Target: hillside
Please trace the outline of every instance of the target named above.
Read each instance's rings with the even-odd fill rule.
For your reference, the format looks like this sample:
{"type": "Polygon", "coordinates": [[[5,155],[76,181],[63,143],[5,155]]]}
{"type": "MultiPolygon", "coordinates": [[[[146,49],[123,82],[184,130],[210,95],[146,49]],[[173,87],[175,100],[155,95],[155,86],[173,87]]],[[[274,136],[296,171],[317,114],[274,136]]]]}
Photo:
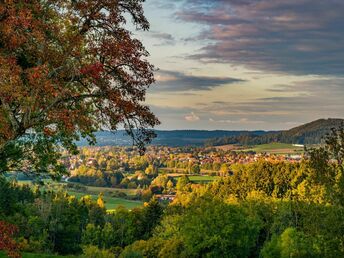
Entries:
{"type": "Polygon", "coordinates": [[[225,137],[211,139],[207,140],[205,144],[208,146],[213,146],[229,144],[239,144],[248,145],[265,144],[273,142],[287,143],[300,144],[316,144],[321,143],[322,139],[330,132],[332,128],[337,128],[344,124],[344,119],[336,119],[331,118],[327,119],[320,119],[297,127],[287,130],[276,132],[269,132],[262,135],[258,135],[254,133],[254,132],[248,135],[244,135],[225,137]]]}
{"type": "MultiPolygon", "coordinates": [[[[157,137],[153,140],[152,145],[161,145],[173,147],[190,146],[203,146],[208,139],[228,137],[236,137],[242,135],[249,135],[253,134],[258,135],[263,135],[269,133],[265,131],[231,131],[217,130],[213,131],[201,130],[174,130],[170,131],[156,130],[157,137]]],[[[125,131],[121,130],[114,133],[108,131],[96,132],[97,146],[127,146],[132,144],[131,138],[127,135],[125,131]]],[[[89,144],[84,140],[80,140],[82,141],[77,142],[78,146],[86,146],[89,144]]]]}
{"type": "Polygon", "coordinates": [[[344,124],[344,119],[329,119],[321,119],[299,126],[286,131],[282,131],[282,132],[278,134],[278,141],[288,143],[296,143],[305,144],[320,143],[322,139],[325,135],[329,133],[332,128],[338,128],[344,124]]]}
{"type": "MultiPolygon", "coordinates": [[[[170,131],[156,130],[157,137],[153,140],[152,145],[160,145],[173,147],[190,146],[216,146],[230,144],[236,144],[249,145],[264,144],[274,142],[288,143],[311,144],[320,143],[322,138],[334,127],[339,127],[344,121],[344,119],[321,119],[284,131],[234,131],[216,130],[212,131],[202,130],[172,130],[170,131]]],[[[97,146],[127,146],[132,145],[132,141],[122,129],[114,133],[108,131],[96,132],[97,146]]],[[[78,146],[86,146],[89,144],[84,140],[77,142],[78,146]]]]}

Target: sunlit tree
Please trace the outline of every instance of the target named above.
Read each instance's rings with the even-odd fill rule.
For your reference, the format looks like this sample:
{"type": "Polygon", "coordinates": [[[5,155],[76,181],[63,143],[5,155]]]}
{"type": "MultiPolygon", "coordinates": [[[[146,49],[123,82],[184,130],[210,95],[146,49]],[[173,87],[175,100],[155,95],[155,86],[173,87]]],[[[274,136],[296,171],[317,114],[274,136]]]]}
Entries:
{"type": "Polygon", "coordinates": [[[116,130],[121,124],[132,137],[134,142],[142,150],[145,144],[155,135],[149,128],[157,125],[158,120],[144,103],[146,90],[154,81],[154,68],[147,60],[148,53],[139,40],[135,39],[125,25],[129,17],[137,29],[148,30],[149,24],[143,13],[142,4],[144,0],[120,0],[116,1],[94,0],[83,1],[79,0],[52,0],[44,1],[40,0],[26,1],[0,1],[0,167],[1,171],[11,170],[19,166],[30,171],[48,171],[52,165],[55,171],[62,171],[63,167],[57,162],[59,157],[58,152],[61,146],[73,152],[77,151],[74,141],[84,136],[91,144],[95,141],[94,132],[101,129],[116,130]]]}

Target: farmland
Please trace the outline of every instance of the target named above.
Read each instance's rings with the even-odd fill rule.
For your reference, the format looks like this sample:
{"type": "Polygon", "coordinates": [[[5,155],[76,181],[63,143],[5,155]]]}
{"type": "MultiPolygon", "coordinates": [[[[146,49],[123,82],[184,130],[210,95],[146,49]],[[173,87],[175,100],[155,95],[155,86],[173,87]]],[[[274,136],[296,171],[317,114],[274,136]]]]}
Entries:
{"type": "MultiPolygon", "coordinates": [[[[200,184],[208,183],[213,181],[221,177],[217,176],[213,176],[201,175],[190,175],[192,176],[188,176],[189,180],[193,183],[200,184]]],[[[174,176],[177,180],[181,175],[182,174],[173,174],[173,178],[174,176]]]]}
{"type": "MultiPolygon", "coordinates": [[[[133,189],[118,189],[106,187],[93,187],[89,186],[85,187],[86,191],[79,191],[67,190],[67,193],[74,196],[79,199],[86,195],[90,195],[93,200],[97,200],[99,193],[106,193],[103,197],[104,203],[105,201],[105,206],[107,210],[113,210],[120,206],[122,206],[128,209],[132,209],[143,205],[143,202],[139,201],[129,200],[122,198],[113,197],[110,195],[117,191],[127,194],[129,196],[134,196],[137,190],[133,189]]],[[[50,179],[46,185],[42,187],[42,190],[52,189],[57,190],[61,189],[66,184],[64,183],[52,182],[50,179]]],[[[28,180],[18,181],[19,184],[27,184],[32,185],[32,181],[28,180]]]]}
{"type": "MultiPolygon", "coordinates": [[[[139,201],[127,200],[123,198],[117,198],[108,196],[104,196],[103,199],[105,203],[105,206],[107,210],[114,210],[120,206],[122,206],[128,209],[132,209],[141,206],[143,203],[139,201]]],[[[91,196],[93,200],[97,200],[98,196],[99,195],[94,194],[90,194],[78,192],[68,191],[68,194],[72,195],[79,199],[84,196],[86,195],[90,195],[91,196]]],[[[101,192],[101,191],[102,190],[98,191],[101,192]]]]}
{"type": "Polygon", "coordinates": [[[299,154],[303,153],[304,149],[305,148],[301,147],[295,146],[291,144],[277,143],[268,143],[270,144],[265,144],[253,146],[243,150],[246,151],[252,151],[258,153],[262,153],[281,154],[299,154]]]}

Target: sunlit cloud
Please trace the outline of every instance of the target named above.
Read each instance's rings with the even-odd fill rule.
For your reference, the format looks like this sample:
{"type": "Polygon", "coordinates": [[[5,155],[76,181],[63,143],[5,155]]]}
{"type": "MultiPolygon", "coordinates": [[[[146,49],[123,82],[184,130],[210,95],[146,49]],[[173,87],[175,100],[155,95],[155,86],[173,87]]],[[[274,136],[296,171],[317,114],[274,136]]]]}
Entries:
{"type": "Polygon", "coordinates": [[[201,120],[200,119],[199,115],[198,117],[194,112],[191,112],[191,113],[185,116],[184,119],[189,122],[193,122],[201,120]]]}
{"type": "Polygon", "coordinates": [[[224,120],[216,120],[212,118],[210,118],[209,121],[215,123],[233,124],[257,124],[264,123],[264,121],[250,120],[247,118],[241,118],[237,120],[228,120],[230,119],[224,120]]]}

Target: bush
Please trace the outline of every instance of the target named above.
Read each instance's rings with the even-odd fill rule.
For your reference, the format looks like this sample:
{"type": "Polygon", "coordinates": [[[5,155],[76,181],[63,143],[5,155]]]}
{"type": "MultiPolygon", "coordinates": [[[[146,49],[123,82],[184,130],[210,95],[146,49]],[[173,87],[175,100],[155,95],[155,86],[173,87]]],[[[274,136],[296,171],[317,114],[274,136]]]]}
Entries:
{"type": "Polygon", "coordinates": [[[114,255],[111,251],[104,249],[99,249],[98,247],[90,245],[91,246],[84,246],[83,249],[83,253],[85,257],[90,258],[113,258],[114,256],[114,255]]]}
{"type": "Polygon", "coordinates": [[[116,190],[118,191],[113,192],[111,195],[112,197],[121,198],[126,198],[127,196],[127,194],[123,192],[116,190]]]}
{"type": "Polygon", "coordinates": [[[288,228],[279,236],[273,236],[271,240],[265,244],[261,252],[261,258],[268,258],[279,257],[284,258],[293,257],[297,258],[308,257],[325,257],[320,254],[315,246],[312,242],[312,237],[307,236],[303,233],[298,231],[294,228],[288,228]]]}

